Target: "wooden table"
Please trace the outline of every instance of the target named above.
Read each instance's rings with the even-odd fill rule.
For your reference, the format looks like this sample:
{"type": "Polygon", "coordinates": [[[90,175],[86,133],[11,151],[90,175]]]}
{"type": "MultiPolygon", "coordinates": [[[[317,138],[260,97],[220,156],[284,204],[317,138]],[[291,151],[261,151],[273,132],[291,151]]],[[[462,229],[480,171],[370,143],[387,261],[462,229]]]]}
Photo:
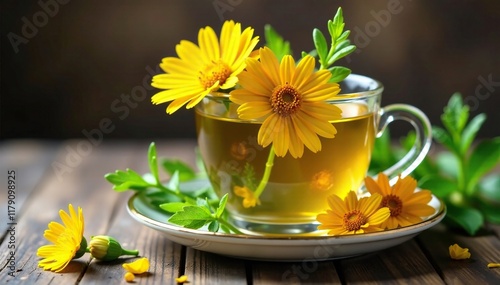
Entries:
{"type": "MultiPolygon", "coordinates": [[[[175,284],[175,278],[183,274],[187,275],[191,284],[359,284],[500,284],[500,268],[487,269],[488,262],[500,262],[500,227],[490,227],[473,237],[449,231],[442,225],[438,225],[407,242],[389,249],[359,257],[329,261],[279,262],[262,262],[242,260],[199,251],[173,243],[157,232],[138,223],[129,216],[124,205],[132,193],[116,193],[103,177],[104,174],[129,167],[143,173],[148,171],[146,155],[150,141],[95,141],[95,146],[88,141],[34,141],[16,140],[0,142],[0,174],[1,180],[0,211],[1,229],[0,250],[0,284],[124,284],[124,271],[120,264],[124,261],[105,263],[92,260],[89,254],[73,262],[61,273],[46,272],[36,266],[39,258],[35,254],[38,247],[47,243],[42,234],[51,220],[59,221],[58,209],[67,209],[69,203],[83,208],[85,217],[85,236],[103,234],[114,236],[127,248],[137,249],[152,262],[149,273],[144,276],[137,276],[135,282],[139,284],[175,284]],[[451,260],[448,254],[448,246],[454,243],[469,248],[472,254],[471,259],[462,261],[451,260]],[[7,197],[7,176],[9,170],[15,170],[16,197],[7,197]],[[9,214],[7,206],[9,201],[14,201],[13,207],[9,214]],[[15,224],[9,224],[9,217],[13,217],[15,224]],[[14,244],[15,250],[13,255],[9,253],[14,244]],[[16,262],[12,265],[12,256],[16,262]]],[[[194,165],[194,141],[157,141],[158,155],[162,157],[176,157],[194,165]]]]}

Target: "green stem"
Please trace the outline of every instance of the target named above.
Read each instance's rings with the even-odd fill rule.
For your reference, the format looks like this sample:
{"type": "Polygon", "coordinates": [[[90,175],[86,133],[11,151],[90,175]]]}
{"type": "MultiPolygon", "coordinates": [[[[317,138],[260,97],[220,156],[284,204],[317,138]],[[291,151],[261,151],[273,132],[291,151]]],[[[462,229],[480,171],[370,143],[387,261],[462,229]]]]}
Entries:
{"type": "Polygon", "coordinates": [[[237,229],[237,228],[227,221],[221,218],[217,220],[219,221],[218,222],[222,224],[228,228],[233,232],[236,234],[243,234],[242,232],[237,229]]]}
{"type": "Polygon", "coordinates": [[[122,251],[121,255],[130,255],[137,256],[139,255],[139,251],[137,250],[131,250],[123,249],[122,247],[122,251]]]}
{"type": "Polygon", "coordinates": [[[186,195],[179,191],[175,191],[165,187],[165,186],[158,182],[156,185],[150,185],[157,188],[163,191],[174,195],[178,197],[187,202],[189,202],[194,203],[196,200],[186,195]]]}
{"type": "Polygon", "coordinates": [[[275,154],[274,147],[275,146],[271,145],[270,150],[266,164],[264,173],[262,179],[254,193],[255,198],[257,199],[261,194],[266,186],[270,176],[272,168],[274,164],[274,160],[275,154]]]}

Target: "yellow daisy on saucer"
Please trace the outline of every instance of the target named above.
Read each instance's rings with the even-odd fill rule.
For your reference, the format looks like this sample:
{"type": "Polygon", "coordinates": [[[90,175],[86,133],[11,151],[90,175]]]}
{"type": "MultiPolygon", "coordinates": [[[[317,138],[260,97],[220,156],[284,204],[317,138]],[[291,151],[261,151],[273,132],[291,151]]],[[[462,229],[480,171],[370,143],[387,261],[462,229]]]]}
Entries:
{"type": "Polygon", "coordinates": [[[237,75],[245,68],[245,59],[249,57],[258,42],[259,37],[253,37],[254,30],[249,27],[241,32],[241,24],[233,21],[226,21],[221,28],[220,41],[213,29],[208,26],[199,30],[198,39],[199,46],[187,40],[182,40],[176,47],[177,57],[168,57],[163,59],[160,66],[166,73],[153,76],[152,86],[161,89],[167,89],[156,94],[152,98],[152,103],[157,104],[172,101],[167,108],[167,113],[171,114],[187,103],[187,108],[192,108],[211,92],[233,88],[238,81],[237,75]]]}
{"type": "Polygon", "coordinates": [[[383,228],[392,229],[411,225],[423,221],[422,217],[431,216],[436,210],[428,204],[432,198],[431,192],[428,190],[415,191],[417,187],[417,181],[409,176],[402,178],[400,177],[393,187],[390,186],[388,177],[384,174],[380,173],[376,181],[370,177],[365,177],[365,184],[368,191],[372,194],[378,193],[383,196],[380,207],[389,207],[391,213],[390,218],[381,225],[383,228]]]}
{"type": "Polygon", "coordinates": [[[330,208],[324,213],[318,215],[317,220],[322,224],[317,227],[321,230],[329,230],[327,235],[335,235],[358,234],[384,230],[379,226],[390,217],[390,211],[387,207],[379,208],[382,197],[380,194],[376,194],[358,199],[354,191],[350,191],[343,201],[338,195],[330,195],[327,199],[330,208]]]}
{"type": "Polygon", "coordinates": [[[78,206],[78,214],[71,204],[69,204],[69,214],[62,210],[58,211],[64,225],[53,221],[48,224],[48,228],[44,233],[45,238],[53,244],[41,246],[37,251],[37,256],[44,258],[39,261],[39,266],[45,270],[49,270],[59,272],[63,270],[73,258],[78,258],[85,254],[87,245],[85,238],[83,237],[84,227],[84,219],[82,209],[78,206]]]}
{"type": "Polygon", "coordinates": [[[273,143],[276,155],[282,157],[289,151],[294,158],[298,158],[303,155],[304,145],[313,152],[321,151],[321,143],[318,136],[333,138],[337,132],[331,121],[341,118],[341,109],[324,101],[334,98],[340,91],[339,85],[335,83],[328,83],[331,76],[330,70],[323,70],[315,71],[315,59],[307,54],[296,66],[293,56],[285,55],[280,62],[272,51],[266,47],[259,50],[260,60],[249,57],[246,61],[247,68],[239,76],[239,82],[241,88],[234,90],[230,93],[230,100],[240,105],[238,109],[238,116],[244,120],[264,120],[258,132],[258,143],[264,147],[273,143]]]}

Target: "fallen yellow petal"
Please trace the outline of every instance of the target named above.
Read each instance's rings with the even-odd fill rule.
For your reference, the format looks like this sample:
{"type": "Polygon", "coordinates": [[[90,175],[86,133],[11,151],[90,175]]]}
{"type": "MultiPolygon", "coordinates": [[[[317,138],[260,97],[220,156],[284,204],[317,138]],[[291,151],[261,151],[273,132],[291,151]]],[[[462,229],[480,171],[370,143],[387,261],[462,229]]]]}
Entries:
{"type": "Polygon", "coordinates": [[[461,248],[458,244],[454,244],[449,247],[449,253],[451,258],[457,260],[467,259],[470,258],[471,255],[468,248],[461,248]]]}
{"type": "Polygon", "coordinates": [[[135,274],[141,274],[148,271],[149,269],[149,260],[145,257],[134,261],[134,262],[122,264],[123,268],[129,272],[135,274]]]}
{"type": "Polygon", "coordinates": [[[134,274],[130,272],[126,272],[124,276],[124,279],[128,282],[133,282],[135,278],[135,275],[134,274]]]}
{"type": "Polygon", "coordinates": [[[488,263],[487,267],[490,268],[500,268],[500,263],[488,263]]]}
{"type": "Polygon", "coordinates": [[[177,283],[183,283],[187,282],[188,278],[188,276],[187,275],[183,275],[175,279],[177,283]]]}

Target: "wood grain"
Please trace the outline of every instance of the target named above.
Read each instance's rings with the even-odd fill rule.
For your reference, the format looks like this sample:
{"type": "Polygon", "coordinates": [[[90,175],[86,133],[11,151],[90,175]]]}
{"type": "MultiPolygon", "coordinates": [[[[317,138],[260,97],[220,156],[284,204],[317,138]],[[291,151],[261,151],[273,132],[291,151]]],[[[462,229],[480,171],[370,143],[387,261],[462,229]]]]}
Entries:
{"type": "MultiPolygon", "coordinates": [[[[49,221],[59,221],[58,209],[66,209],[69,203],[83,208],[85,217],[85,237],[100,234],[113,236],[126,248],[139,250],[141,255],[149,258],[151,266],[149,272],[136,277],[135,284],[175,284],[175,278],[183,274],[188,275],[190,284],[500,284],[500,269],[487,269],[487,262],[500,262],[500,225],[491,225],[474,237],[448,229],[440,224],[422,233],[416,238],[395,247],[368,255],[333,261],[318,261],[307,259],[297,262],[272,262],[250,261],[208,253],[171,242],[163,235],[138,223],[128,215],[125,205],[132,192],[116,193],[102,175],[120,169],[131,168],[141,173],[148,172],[147,155],[149,141],[108,141],[92,148],[87,154],[75,159],[70,169],[60,176],[52,167],[54,162],[66,163],[71,149],[77,149],[80,141],[68,141],[60,143],[31,141],[11,141],[0,144],[0,171],[15,168],[19,175],[16,202],[19,207],[15,236],[16,250],[16,270],[14,278],[8,275],[9,269],[7,265],[9,235],[5,221],[6,213],[2,213],[0,249],[0,284],[124,284],[122,262],[135,260],[127,257],[115,262],[100,262],[91,258],[89,254],[78,260],[72,261],[62,273],[45,272],[37,266],[36,248],[48,242],[42,237],[49,221]],[[472,256],[469,260],[456,261],[449,257],[448,246],[454,243],[469,248],[472,256]]],[[[158,157],[178,158],[195,167],[195,141],[157,141],[158,157]]],[[[0,202],[4,209],[7,198],[1,194],[0,202]]],[[[5,185],[2,180],[1,190],[5,192],[5,185]]],[[[162,179],[168,179],[168,175],[162,173],[162,179]]]]}

